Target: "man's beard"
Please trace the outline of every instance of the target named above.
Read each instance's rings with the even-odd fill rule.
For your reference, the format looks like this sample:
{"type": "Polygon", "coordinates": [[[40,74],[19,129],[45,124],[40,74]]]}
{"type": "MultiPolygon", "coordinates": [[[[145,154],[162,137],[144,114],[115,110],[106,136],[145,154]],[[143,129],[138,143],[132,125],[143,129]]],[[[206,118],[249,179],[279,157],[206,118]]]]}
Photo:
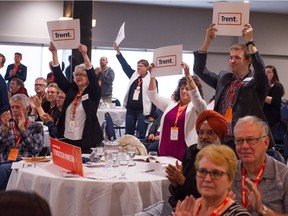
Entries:
{"type": "Polygon", "coordinates": [[[212,144],[221,144],[221,142],[219,138],[217,136],[217,140],[213,141],[211,141],[208,139],[201,139],[198,137],[197,149],[200,150],[206,146],[212,144]]]}

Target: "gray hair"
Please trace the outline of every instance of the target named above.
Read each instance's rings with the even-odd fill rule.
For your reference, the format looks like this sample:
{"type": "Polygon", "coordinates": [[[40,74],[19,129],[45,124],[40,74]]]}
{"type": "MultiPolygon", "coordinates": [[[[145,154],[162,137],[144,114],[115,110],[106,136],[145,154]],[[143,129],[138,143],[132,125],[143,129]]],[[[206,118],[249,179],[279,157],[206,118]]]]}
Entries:
{"type": "Polygon", "coordinates": [[[234,128],[234,134],[237,127],[238,127],[243,124],[250,124],[257,125],[261,130],[261,135],[263,136],[267,136],[269,131],[267,123],[265,122],[261,119],[255,116],[244,116],[246,117],[239,118],[234,128]]]}
{"type": "Polygon", "coordinates": [[[18,101],[22,101],[23,105],[26,107],[30,107],[30,105],[29,98],[24,94],[17,94],[13,95],[10,99],[10,104],[13,100],[13,102],[18,101]]]}

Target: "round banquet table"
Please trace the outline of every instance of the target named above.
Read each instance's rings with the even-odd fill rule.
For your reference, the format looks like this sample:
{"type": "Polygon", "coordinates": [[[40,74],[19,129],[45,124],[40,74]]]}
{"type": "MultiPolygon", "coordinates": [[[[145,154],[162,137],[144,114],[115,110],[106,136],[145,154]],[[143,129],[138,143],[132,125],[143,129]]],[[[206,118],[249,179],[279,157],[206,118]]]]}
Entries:
{"type": "Polygon", "coordinates": [[[53,216],[83,216],[110,216],[133,215],[145,208],[161,200],[167,200],[170,194],[168,189],[169,185],[169,181],[165,176],[164,167],[169,163],[175,164],[175,158],[159,157],[161,164],[160,168],[154,169],[155,164],[143,162],[136,162],[136,166],[129,167],[126,175],[127,179],[119,179],[120,175],[118,168],[106,168],[100,164],[96,166],[86,167],[84,164],[84,177],[77,176],[71,177],[63,177],[63,173],[67,173],[64,169],[53,164],[52,161],[44,163],[39,162],[32,165],[22,161],[17,163],[23,163],[17,169],[13,169],[7,186],[7,190],[11,190],[34,191],[47,200],[51,208],[53,216]]]}

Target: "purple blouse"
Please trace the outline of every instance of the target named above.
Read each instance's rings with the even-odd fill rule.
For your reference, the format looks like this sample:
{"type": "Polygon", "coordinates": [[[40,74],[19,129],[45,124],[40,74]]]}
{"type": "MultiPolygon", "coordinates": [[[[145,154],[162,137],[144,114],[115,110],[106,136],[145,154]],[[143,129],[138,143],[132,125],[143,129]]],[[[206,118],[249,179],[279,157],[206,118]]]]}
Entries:
{"type": "Polygon", "coordinates": [[[185,107],[183,111],[180,115],[178,119],[177,125],[178,129],[178,140],[171,140],[170,137],[171,131],[171,127],[174,127],[174,125],[179,106],[179,102],[177,106],[176,106],[172,109],[166,114],[164,119],[160,145],[159,152],[160,156],[171,156],[176,158],[181,161],[183,160],[184,154],[187,147],[185,140],[184,128],[185,122],[185,115],[187,107],[188,106],[185,107]]]}

